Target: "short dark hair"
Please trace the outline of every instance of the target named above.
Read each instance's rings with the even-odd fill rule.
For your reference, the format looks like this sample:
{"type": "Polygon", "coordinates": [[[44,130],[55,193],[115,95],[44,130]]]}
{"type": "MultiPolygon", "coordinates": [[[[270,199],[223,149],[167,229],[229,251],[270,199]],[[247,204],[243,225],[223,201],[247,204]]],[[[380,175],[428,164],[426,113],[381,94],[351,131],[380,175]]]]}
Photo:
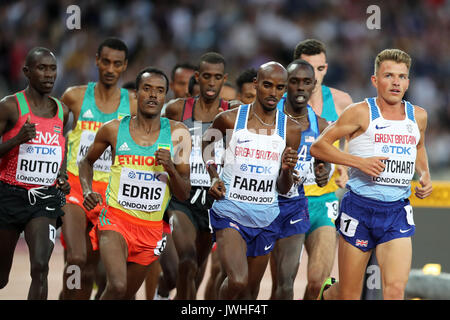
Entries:
{"type": "Polygon", "coordinates": [[[128,48],[124,42],[118,38],[112,37],[105,39],[99,46],[97,51],[97,55],[100,56],[103,47],[107,47],[116,50],[125,52],[125,60],[128,60],[128,48]]]}
{"type": "Polygon", "coordinates": [[[326,56],[326,51],[325,44],[322,42],[318,40],[314,39],[306,39],[306,40],[299,42],[296,46],[294,50],[293,58],[294,60],[299,59],[302,54],[309,55],[315,55],[319,54],[323,52],[326,56]]]}
{"type": "Polygon", "coordinates": [[[203,62],[209,63],[212,64],[223,64],[225,70],[226,65],[225,58],[220,54],[216,52],[207,52],[201,56],[199,60],[198,69],[200,68],[200,64],[203,62]]]}
{"type": "Polygon", "coordinates": [[[158,74],[164,77],[166,82],[166,93],[168,92],[169,86],[169,81],[167,75],[161,70],[155,67],[151,67],[151,66],[143,69],[139,72],[136,78],[135,87],[136,85],[136,90],[138,90],[140,82],[144,73],[149,73],[158,74]]]}
{"type": "Polygon", "coordinates": [[[178,68],[191,70],[195,71],[198,69],[194,65],[188,62],[184,62],[182,63],[178,63],[172,68],[171,73],[171,79],[173,82],[175,75],[175,73],[178,68]]]}
{"type": "Polygon", "coordinates": [[[315,76],[315,72],[314,68],[310,63],[303,59],[297,59],[293,61],[287,66],[286,71],[287,69],[289,74],[289,68],[293,65],[297,65],[304,66],[310,69],[313,75],[314,76],[315,76]]]}
{"type": "Polygon", "coordinates": [[[199,83],[198,82],[195,77],[195,75],[192,75],[189,80],[188,87],[188,91],[191,96],[193,95],[194,87],[194,86],[199,83]]]}
{"type": "Polygon", "coordinates": [[[242,92],[242,87],[244,83],[252,83],[257,74],[257,73],[256,69],[252,68],[249,68],[245,70],[237,77],[236,82],[237,87],[239,92],[242,92]]]}
{"type": "Polygon", "coordinates": [[[122,86],[122,88],[129,90],[136,90],[135,84],[136,85],[135,81],[129,81],[125,83],[122,86]]]}
{"type": "Polygon", "coordinates": [[[43,47],[33,47],[27,54],[25,60],[25,65],[28,66],[35,62],[36,58],[36,56],[43,53],[46,54],[53,56],[55,55],[47,48],[43,47]]]}

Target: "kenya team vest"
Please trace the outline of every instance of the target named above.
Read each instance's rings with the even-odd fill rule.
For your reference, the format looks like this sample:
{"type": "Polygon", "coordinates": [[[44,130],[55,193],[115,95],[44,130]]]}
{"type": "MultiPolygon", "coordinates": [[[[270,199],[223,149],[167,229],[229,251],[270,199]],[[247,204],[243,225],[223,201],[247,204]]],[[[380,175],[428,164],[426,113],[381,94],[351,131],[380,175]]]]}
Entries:
{"type": "MultiPolygon", "coordinates": [[[[193,97],[185,100],[183,111],[182,121],[188,128],[191,135],[192,143],[192,148],[190,158],[190,176],[191,186],[196,187],[210,187],[210,177],[202,156],[202,137],[205,131],[208,129],[212,122],[206,122],[196,121],[193,116],[195,103],[199,100],[193,97]]],[[[224,151],[223,140],[221,139],[215,143],[214,149],[215,157],[215,162],[217,165],[217,172],[220,174],[222,170],[222,158],[224,151]]],[[[220,102],[220,106],[224,111],[228,109],[228,102],[221,99],[220,102]]]]}
{"type": "Polygon", "coordinates": [[[167,118],[160,117],[161,128],[157,141],[151,146],[142,146],[135,143],[129,131],[129,127],[131,116],[125,116],[121,121],[119,126],[116,147],[116,151],[114,163],[111,167],[109,183],[106,193],[107,204],[139,219],[151,221],[160,221],[171,197],[171,193],[168,184],[170,178],[162,165],[156,165],[154,153],[160,148],[164,148],[170,150],[173,157],[173,144],[172,144],[170,123],[167,118]]]}
{"type": "Polygon", "coordinates": [[[285,148],[286,115],[282,112],[277,110],[276,119],[276,129],[274,134],[270,135],[259,134],[247,129],[248,116],[250,105],[240,105],[231,139],[228,147],[225,152],[224,168],[221,176],[227,191],[224,199],[215,201],[212,208],[218,215],[230,218],[247,227],[264,227],[270,224],[279,214],[278,195],[276,183],[281,165],[282,154],[285,148]]]}
{"type": "Polygon", "coordinates": [[[63,109],[60,101],[53,97],[49,97],[54,100],[57,106],[57,110],[56,115],[52,118],[45,118],[37,116],[33,114],[29,105],[24,90],[15,94],[19,111],[19,117],[14,127],[3,135],[3,143],[16,136],[29,117],[32,123],[36,123],[36,137],[29,141],[13,148],[2,159],[0,165],[0,180],[11,185],[19,186],[27,189],[34,188],[38,186],[49,186],[54,185],[61,166],[65,150],[65,139],[63,135],[63,109]]]}
{"type": "MultiPolygon", "coordinates": [[[[84,97],[79,117],[75,128],[69,133],[68,138],[67,170],[77,176],[79,175],[78,164],[86,154],[89,146],[93,143],[96,133],[101,126],[106,122],[115,119],[120,119],[130,114],[129,95],[127,89],[121,89],[120,103],[116,111],[108,114],[101,111],[96,105],[94,91],[96,83],[91,81],[87,86],[84,97]]],[[[111,149],[109,146],[94,164],[94,175],[93,180],[98,181],[107,182],[108,180],[112,157],[111,149]]]]}
{"type": "Polygon", "coordinates": [[[377,200],[388,201],[396,201],[402,199],[408,198],[411,192],[410,183],[415,171],[415,163],[417,151],[416,147],[420,139],[420,131],[415,120],[414,109],[413,105],[407,101],[403,101],[406,116],[404,120],[387,120],[383,118],[380,110],[376,103],[375,97],[366,99],[369,110],[370,122],[366,131],[361,135],[349,141],[349,153],[362,157],[381,156],[388,157],[388,159],[383,161],[386,165],[384,171],[377,177],[372,177],[355,168],[349,168],[349,179],[347,186],[354,192],[359,195],[377,200]]]}

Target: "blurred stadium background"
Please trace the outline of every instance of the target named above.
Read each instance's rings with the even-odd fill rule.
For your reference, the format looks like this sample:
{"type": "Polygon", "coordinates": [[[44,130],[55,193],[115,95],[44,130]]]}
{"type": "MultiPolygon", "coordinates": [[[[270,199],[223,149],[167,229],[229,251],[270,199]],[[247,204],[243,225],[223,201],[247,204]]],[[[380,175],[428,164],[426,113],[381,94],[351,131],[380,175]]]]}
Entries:
{"type": "Polygon", "coordinates": [[[83,84],[98,79],[94,59],[99,42],[107,36],[116,36],[125,41],[130,51],[128,69],[121,80],[121,84],[134,79],[138,71],[148,65],[158,66],[168,74],[177,62],[196,62],[203,52],[218,51],[226,57],[229,80],[233,82],[242,69],[258,66],[272,59],[286,65],[291,61],[293,48],[301,39],[314,38],[322,40],[327,45],[329,69],[324,84],[349,92],[355,102],[376,94],[370,81],[375,55],[384,48],[399,48],[409,53],[413,60],[410,77],[411,81],[406,99],[425,108],[429,117],[426,141],[432,179],[436,181],[434,194],[429,200],[419,201],[412,196],[418,228],[414,243],[413,268],[421,268],[426,262],[441,263],[443,271],[450,272],[450,256],[446,249],[450,240],[447,229],[450,224],[450,186],[450,96],[450,44],[449,40],[450,20],[450,0],[383,1],[321,0],[181,0],[177,1],[111,0],[70,0],[10,1],[2,0],[0,6],[0,96],[4,96],[24,88],[26,83],[21,70],[26,53],[34,46],[48,47],[56,54],[58,62],[58,77],[53,95],[60,96],[68,86],[83,84]],[[71,5],[78,5],[81,14],[80,29],[69,29],[66,22],[70,15],[66,9],[71,5]],[[380,7],[380,29],[368,29],[367,20],[372,14],[365,12],[371,4],[380,7]]]}

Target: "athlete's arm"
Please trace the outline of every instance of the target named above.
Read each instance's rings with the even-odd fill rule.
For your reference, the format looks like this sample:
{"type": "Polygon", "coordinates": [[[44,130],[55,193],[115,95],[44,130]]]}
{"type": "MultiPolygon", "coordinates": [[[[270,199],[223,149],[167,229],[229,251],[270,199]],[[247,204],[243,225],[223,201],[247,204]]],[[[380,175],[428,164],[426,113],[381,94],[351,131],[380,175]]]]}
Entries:
{"type": "MultiPolygon", "coordinates": [[[[0,136],[4,136],[4,133],[12,129],[17,122],[19,117],[17,106],[16,98],[12,95],[3,98],[0,102],[0,136]]],[[[16,136],[0,144],[0,158],[4,156],[11,150],[15,147],[32,139],[36,136],[36,131],[35,124],[30,122],[29,118],[22,127],[19,132],[16,136]]]]}
{"type": "Polygon", "coordinates": [[[87,86],[83,85],[84,86],[76,86],[67,88],[63,94],[60,99],[67,107],[73,116],[73,120],[72,129],[75,128],[81,109],[83,101],[87,86]]]}
{"type": "Polygon", "coordinates": [[[216,201],[226,195],[226,189],[224,183],[219,177],[216,166],[214,162],[215,158],[214,149],[214,143],[225,137],[226,140],[225,145],[226,150],[228,147],[228,142],[231,137],[232,131],[229,137],[227,135],[227,131],[232,130],[236,119],[238,109],[232,109],[219,113],[210,126],[205,132],[202,138],[202,156],[211,179],[211,185],[209,193],[216,201]]]}
{"type": "Polygon", "coordinates": [[[185,99],[183,98],[179,98],[169,101],[167,104],[164,115],[161,115],[172,120],[178,121],[182,121],[182,117],[183,107],[185,99]]]}
{"type": "Polygon", "coordinates": [[[111,120],[100,127],[96,134],[94,141],[89,147],[86,155],[82,159],[78,165],[79,169],[79,178],[81,187],[82,187],[84,199],[83,204],[87,210],[92,210],[98,203],[102,205],[102,197],[98,192],[93,192],[92,187],[93,176],[94,174],[93,165],[95,162],[109,146],[111,146],[113,157],[112,156],[114,162],[115,147],[120,120],[111,120]]]}
{"type": "Polygon", "coordinates": [[[422,199],[428,196],[432,193],[432,183],[428,163],[428,159],[425,144],[425,133],[427,125],[427,112],[423,109],[419,107],[415,106],[415,110],[416,120],[418,124],[420,132],[420,138],[419,142],[417,146],[417,152],[415,165],[416,171],[419,176],[419,182],[422,187],[415,187],[415,194],[417,197],[422,199]]]}
{"type": "MultiPolygon", "coordinates": [[[[331,168],[331,166],[329,162],[325,162],[319,159],[314,159],[314,173],[316,178],[315,180],[316,184],[320,187],[324,187],[328,183],[329,175],[331,168]]],[[[319,131],[319,133],[322,133],[328,125],[328,122],[324,119],[318,116],[317,116],[319,131]]]]}
{"type": "Polygon", "coordinates": [[[155,153],[155,157],[158,163],[162,165],[167,172],[170,178],[169,181],[169,187],[172,193],[178,200],[183,201],[187,200],[189,198],[191,186],[190,181],[190,165],[189,160],[191,152],[191,140],[189,132],[186,126],[182,123],[170,120],[172,135],[172,142],[174,146],[174,156],[172,161],[169,149],[158,149],[155,153]]]}
{"type": "MultiPolygon", "coordinates": [[[[67,169],[67,155],[68,143],[67,138],[66,136],[65,143],[65,151],[63,159],[60,170],[58,174],[57,181],[57,188],[60,188],[65,194],[69,194],[70,192],[70,185],[67,180],[68,180],[67,169]]],[[[63,127],[65,128],[67,124],[69,117],[69,110],[67,106],[62,102],[61,102],[63,110],[63,127]]]]}
{"type": "Polygon", "coordinates": [[[387,157],[375,157],[363,158],[343,151],[333,146],[333,142],[345,136],[352,136],[359,132],[364,132],[369,124],[364,124],[364,121],[368,122],[368,109],[364,102],[349,107],[343,112],[336,122],[327,127],[321,134],[317,140],[312,145],[310,151],[311,155],[324,161],[354,167],[371,176],[378,176],[384,170],[385,165],[381,160],[387,159],[387,157]]]}
{"type": "Polygon", "coordinates": [[[286,147],[282,155],[281,167],[279,175],[277,179],[277,188],[278,192],[282,194],[286,194],[291,188],[294,181],[293,174],[295,166],[298,160],[298,156],[297,152],[301,139],[302,131],[302,127],[296,122],[287,117],[286,132],[286,147]]]}

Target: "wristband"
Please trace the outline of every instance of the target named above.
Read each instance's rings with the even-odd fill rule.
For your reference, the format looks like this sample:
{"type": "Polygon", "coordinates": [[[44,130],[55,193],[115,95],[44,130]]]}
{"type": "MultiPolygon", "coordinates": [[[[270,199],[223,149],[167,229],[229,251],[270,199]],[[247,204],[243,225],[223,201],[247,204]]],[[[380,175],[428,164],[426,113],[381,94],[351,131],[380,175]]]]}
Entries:
{"type": "Polygon", "coordinates": [[[215,167],[217,170],[217,165],[214,160],[211,159],[207,161],[206,164],[206,169],[209,170],[209,168],[211,165],[215,167]]]}

